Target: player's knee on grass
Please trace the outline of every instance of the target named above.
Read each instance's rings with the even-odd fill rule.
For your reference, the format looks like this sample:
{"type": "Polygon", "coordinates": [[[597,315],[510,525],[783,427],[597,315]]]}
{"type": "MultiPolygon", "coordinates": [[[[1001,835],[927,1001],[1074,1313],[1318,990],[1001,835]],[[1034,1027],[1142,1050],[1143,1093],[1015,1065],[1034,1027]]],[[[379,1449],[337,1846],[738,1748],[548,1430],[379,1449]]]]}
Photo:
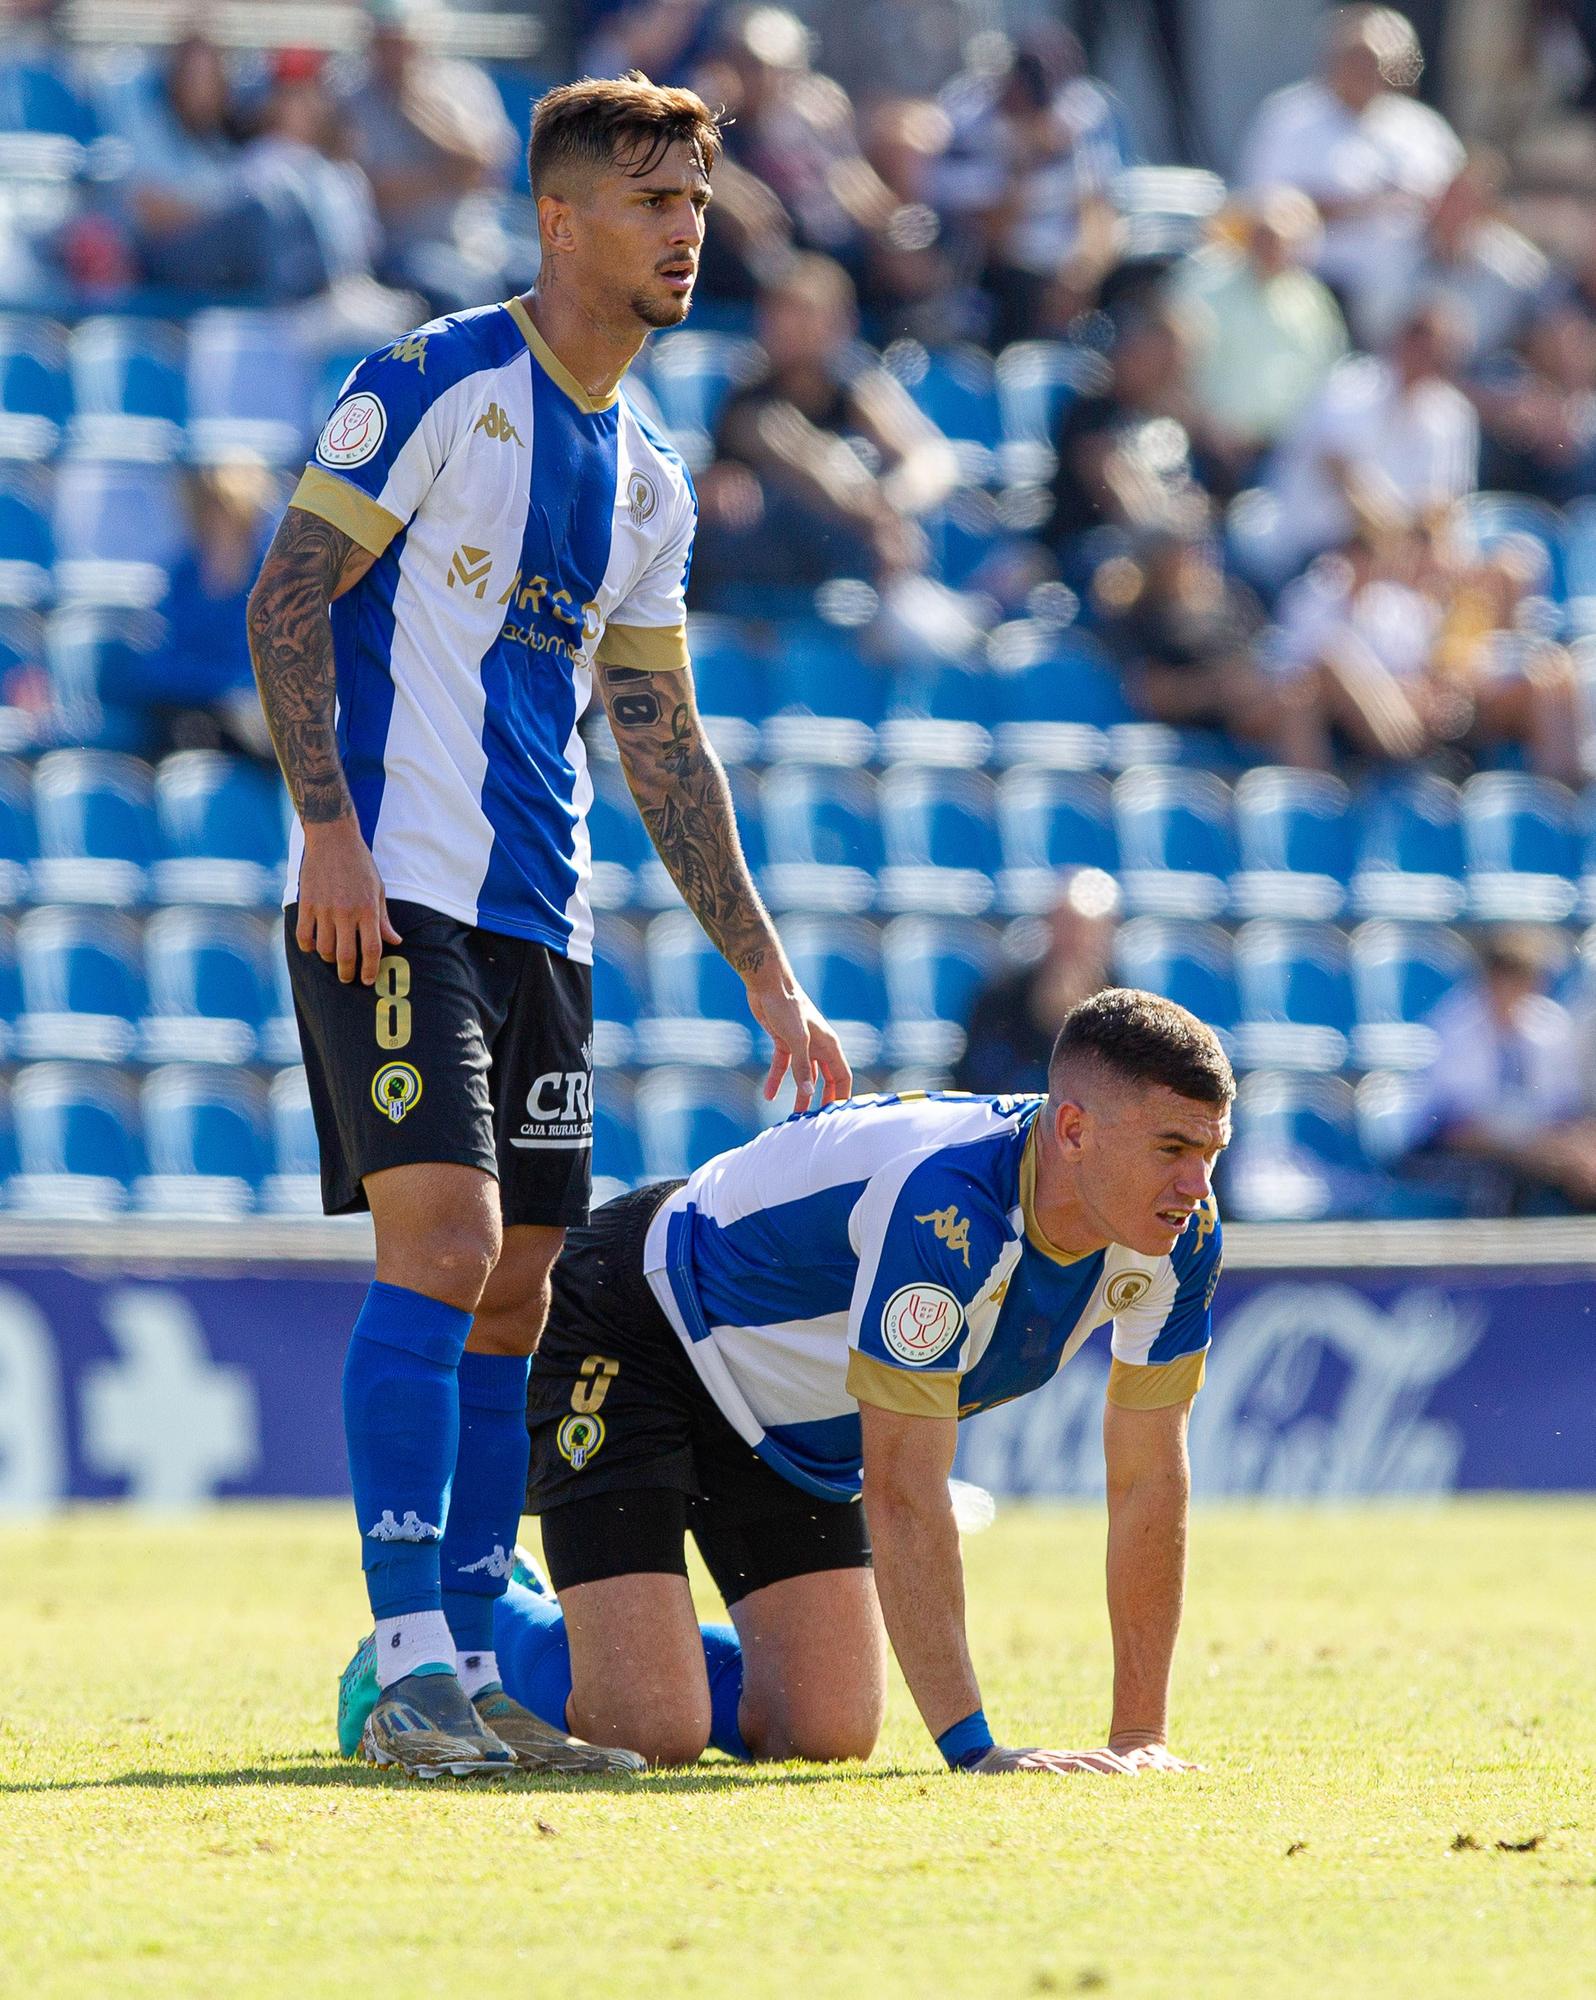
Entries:
{"type": "Polygon", "coordinates": [[[624,1575],[561,1589],[573,1675],[568,1717],[572,1732],[598,1744],[634,1750],[656,1766],[694,1764],[708,1746],[712,1725],[711,1700],[698,1621],[685,1575],[647,1572],[624,1575]]]}
{"type": "Polygon", "coordinates": [[[594,1743],[633,1750],[655,1767],[680,1767],[695,1764],[708,1746],[711,1722],[707,1688],[700,1691],[684,1687],[670,1703],[634,1701],[621,1691],[596,1691],[586,1696],[579,1683],[570,1700],[569,1719],[572,1732],[594,1743]]]}
{"type": "Polygon", "coordinates": [[[767,1694],[745,1691],[740,1720],[743,1737],[756,1758],[768,1761],[800,1760],[823,1763],[866,1760],[872,1754],[879,1736],[882,1717],[879,1705],[869,1701],[822,1695],[767,1694]]]}

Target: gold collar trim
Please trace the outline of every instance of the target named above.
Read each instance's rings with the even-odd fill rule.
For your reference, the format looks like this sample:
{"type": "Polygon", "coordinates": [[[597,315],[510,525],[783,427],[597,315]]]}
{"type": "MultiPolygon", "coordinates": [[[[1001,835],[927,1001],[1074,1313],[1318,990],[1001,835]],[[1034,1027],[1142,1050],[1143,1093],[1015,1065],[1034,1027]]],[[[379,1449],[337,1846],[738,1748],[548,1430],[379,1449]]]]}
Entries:
{"type": "Polygon", "coordinates": [[[604,412],[614,406],[619,396],[618,386],[603,397],[594,397],[578,380],[558,357],[535,325],[522,300],[518,297],[507,302],[506,308],[517,325],[534,357],[557,387],[582,411],[591,414],[604,412]]]}
{"type": "Polygon", "coordinates": [[[1090,1253],[1071,1254],[1063,1251],[1049,1240],[1038,1221],[1035,1210],[1036,1148],[1038,1121],[1046,1109],[1045,1104],[1032,1122],[1022,1154],[1019,1177],[1020,1200],[1027,1240],[1034,1249],[1061,1266],[1071,1265],[1090,1253]]]}

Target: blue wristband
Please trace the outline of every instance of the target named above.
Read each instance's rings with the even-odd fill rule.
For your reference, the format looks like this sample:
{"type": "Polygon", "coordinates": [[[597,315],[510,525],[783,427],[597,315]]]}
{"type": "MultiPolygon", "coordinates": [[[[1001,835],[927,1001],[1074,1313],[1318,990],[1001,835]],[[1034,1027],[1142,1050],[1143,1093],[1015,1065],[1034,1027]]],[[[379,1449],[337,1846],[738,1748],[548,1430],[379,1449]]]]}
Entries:
{"type": "Polygon", "coordinates": [[[983,1709],[978,1708],[969,1715],[953,1725],[936,1739],[938,1749],[943,1755],[950,1769],[967,1769],[980,1760],[995,1744],[983,1709]]]}

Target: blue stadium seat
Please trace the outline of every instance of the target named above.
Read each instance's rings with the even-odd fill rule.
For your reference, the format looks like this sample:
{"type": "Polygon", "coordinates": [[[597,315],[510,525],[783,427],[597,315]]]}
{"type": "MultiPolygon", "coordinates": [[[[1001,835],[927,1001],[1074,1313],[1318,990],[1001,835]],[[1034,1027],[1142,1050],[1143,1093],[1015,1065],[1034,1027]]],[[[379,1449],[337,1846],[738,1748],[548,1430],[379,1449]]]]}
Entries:
{"type": "Polygon", "coordinates": [[[1243,774],[1233,794],[1240,869],[1231,879],[1232,906],[1237,915],[1325,920],[1341,914],[1353,865],[1351,795],[1343,782],[1329,774],[1262,766],[1243,774]]]}
{"type": "Polygon", "coordinates": [[[1098,768],[1112,760],[1115,733],[1136,721],[1125,699],[1118,671],[1102,648],[1086,634],[1069,631],[1058,633],[1033,620],[1013,621],[993,634],[989,649],[996,671],[991,685],[994,740],[998,761],[1005,764],[1040,764],[1067,770],[1098,768]]]}
{"type": "Polygon", "coordinates": [[[1258,919],[1242,928],[1235,939],[1235,961],[1241,1016],[1236,1035],[1238,1060],[1246,1067],[1330,1071],[1339,1069],[1347,1060],[1354,1013],[1345,934],[1333,926],[1258,919]]]}
{"type": "Polygon", "coordinates": [[[59,607],[48,619],[44,643],[44,658],[54,705],[50,724],[58,740],[96,749],[139,752],[153,745],[154,726],[146,694],[160,683],[166,636],[164,623],[157,613],[114,603],[72,602],[59,607]]]}
{"type": "Polygon", "coordinates": [[[275,1066],[290,1067],[300,1062],[302,1054],[289,971],[289,953],[298,951],[297,943],[285,937],[269,955],[272,984],[270,1010],[260,1029],[259,1040],[262,1060],[275,1066]]]}
{"type": "Polygon", "coordinates": [[[996,972],[1000,958],[996,938],[986,926],[958,918],[904,916],[887,925],[881,940],[883,973],[891,1013],[886,1046],[887,1059],[895,1064],[944,1069],[957,1060],[965,1044],[965,1023],[977,991],[996,972]]]}
{"type": "Polygon", "coordinates": [[[1240,1013],[1231,940],[1217,925],[1190,920],[1141,917],[1124,924],[1117,934],[1114,951],[1116,975],[1125,985],[1143,988],[1175,1001],[1215,1028],[1230,1045],[1240,1013]]]}
{"type": "Polygon", "coordinates": [[[837,1033],[849,1062],[857,1070],[871,1068],[880,1060],[888,1011],[879,936],[874,926],[861,918],[810,915],[793,917],[782,925],[783,941],[798,979],[837,1033]]]}
{"type": "Polygon", "coordinates": [[[311,434],[326,413],[312,410],[312,370],[309,359],[277,314],[219,310],[200,313],[189,324],[187,392],[190,439],[195,455],[203,460],[247,450],[274,464],[291,465],[301,457],[311,434]]]}
{"type": "Polygon", "coordinates": [[[591,902],[596,910],[617,910],[626,908],[636,900],[642,872],[655,854],[633,799],[618,769],[601,767],[593,770],[594,795],[588,813],[587,823],[592,852],[591,902]]]}
{"type": "Polygon", "coordinates": [[[629,926],[607,919],[595,933],[593,968],[594,1061],[597,1069],[606,1070],[633,1060],[637,1023],[645,1011],[645,985],[641,945],[629,926]]]}
{"type": "Polygon", "coordinates": [[[32,748],[51,729],[48,719],[40,712],[44,650],[44,621],[37,612],[20,606],[0,603],[0,756],[32,748]]]}
{"type": "Polygon", "coordinates": [[[1002,855],[996,820],[996,791],[991,779],[980,773],[920,768],[912,765],[891,767],[881,779],[880,803],[885,863],[879,879],[881,905],[888,911],[978,915],[992,906],[1002,855]]]}
{"type": "Polygon", "coordinates": [[[319,1152],[307,1080],[302,1067],[280,1069],[268,1088],[267,1117],[271,1142],[271,1170],[261,1184],[260,1206],[269,1212],[287,1215],[318,1215],[322,1213],[319,1152]]]}
{"type": "Polygon", "coordinates": [[[38,852],[31,793],[30,775],[26,766],[12,759],[0,759],[0,904],[16,905],[27,895],[31,866],[38,852]]]}
{"type": "Polygon", "coordinates": [[[142,761],[106,751],[57,751],[40,760],[35,773],[34,804],[40,858],[33,868],[34,890],[39,901],[100,903],[127,907],[143,900],[158,841],[151,771],[142,761]]]}
{"type": "Polygon", "coordinates": [[[1353,908],[1359,916],[1450,922],[1464,906],[1461,798],[1456,786],[1429,773],[1410,773],[1375,783],[1357,800],[1358,854],[1351,887],[1353,908]]]}
{"type": "Polygon", "coordinates": [[[68,457],[61,462],[56,477],[54,518],[57,576],[62,592],[102,602],[154,603],[164,587],[164,576],[181,556],[189,534],[174,467],[109,459],[68,457]]]}
{"type": "Polygon", "coordinates": [[[853,632],[815,619],[795,621],[783,629],[781,647],[771,666],[768,691],[772,710],[761,734],[766,762],[800,761],[857,765],[869,760],[874,744],[874,725],[881,716],[884,700],[883,673],[861,657],[853,632]]]}
{"type": "Polygon", "coordinates": [[[8,1190],[12,1208],[56,1220],[110,1215],[127,1208],[130,1188],[143,1166],[138,1101],[125,1076],[72,1062],[45,1062],[18,1072],[12,1091],[12,1112],[19,1170],[8,1190]]]}
{"type": "Polygon", "coordinates": [[[980,769],[988,760],[991,750],[992,676],[956,665],[942,665],[911,669],[894,676],[877,737],[880,759],[885,763],[913,763],[957,769],[980,769]]]}
{"type": "Polygon", "coordinates": [[[1596,634],[1596,499],[1587,498],[1575,502],[1561,511],[1565,558],[1566,612],[1570,627],[1576,635],[1596,634]]]}
{"type": "Polygon", "coordinates": [[[645,1177],[649,1180],[683,1178],[711,1158],[756,1136],[763,1124],[758,1088],[749,1078],[718,1069],[664,1068],[644,1077],[637,1087],[634,1112],[645,1177]]]}
{"type": "Polygon", "coordinates": [[[146,1012],[141,946],[137,929],[127,917],[102,911],[70,906],[34,909],[17,926],[17,952],[23,1011],[16,1024],[15,1045],[21,1058],[120,1062],[133,1054],[136,1023],[146,1012]]]}
{"type": "Polygon", "coordinates": [[[1121,881],[1131,913],[1210,918],[1224,911],[1229,898],[1228,881],[1235,868],[1228,788],[1211,774],[1156,765],[1128,771],[1114,784],[1113,805],[1121,859],[1121,881]]]}
{"type": "Polygon", "coordinates": [[[99,122],[92,100],[82,86],[81,76],[59,54],[22,41],[0,56],[0,132],[50,135],[85,148],[98,134],[99,122]]]}
{"type": "Polygon", "coordinates": [[[1118,860],[1109,783],[1099,774],[1021,766],[1009,771],[999,783],[998,816],[1004,865],[999,878],[999,906],[1011,914],[1036,915],[1048,909],[1059,894],[1059,870],[1083,865],[1116,873],[1118,860]]]}
{"type": "Polygon", "coordinates": [[[20,981],[16,950],[15,926],[9,917],[0,916],[0,1062],[9,1057],[14,1037],[15,1024],[23,1009],[20,981]]]}
{"type": "Polygon", "coordinates": [[[1445,927],[1376,921],[1361,926],[1352,935],[1349,959],[1357,1015],[1352,1040],[1353,1057],[1360,1069],[1404,1071],[1423,1068],[1434,1057],[1435,1037],[1426,1019],[1452,986],[1470,976],[1475,961],[1459,934],[1445,927]]]}
{"type": "Polygon", "coordinates": [[[629,1093],[610,1076],[599,1079],[593,1119],[593,1203],[594,1207],[640,1184],[644,1176],[643,1158],[629,1093]]]}
{"type": "Polygon", "coordinates": [[[1004,437],[993,360],[984,349],[968,344],[928,351],[915,340],[895,342],[884,357],[920,410],[949,440],[970,442],[994,451],[1004,437]]]}
{"type": "Polygon", "coordinates": [[[154,866],[152,885],[157,901],[244,905],[277,904],[284,877],[287,799],[281,781],[258,765],[214,751],[182,751],[164,758],[155,775],[154,802],[163,857],[154,866]]]}
{"type": "Polygon", "coordinates": [[[141,1027],[141,1054],[150,1063],[243,1063],[255,1058],[261,1027],[273,1009],[273,953],[280,948],[268,921],[243,911],[183,906],[163,910],[149,922],[144,940],[149,1012],[141,1027]]]}
{"type": "Polygon", "coordinates": [[[14,1127],[12,1118],[10,1092],[8,1088],[0,1085],[0,1207],[9,1202],[11,1185],[18,1171],[18,1162],[14,1127]]]}
{"type": "Polygon", "coordinates": [[[1050,470],[1063,412],[1076,396],[1090,391],[1104,379],[1102,356],[1058,342],[1031,340],[1012,343],[998,355],[995,373],[1005,451],[1004,470],[1007,478],[1045,478],[1050,470]]]}
{"type": "Polygon", "coordinates": [[[70,345],[71,376],[76,412],[72,427],[73,447],[91,455],[156,459],[172,457],[181,448],[187,416],[184,336],[179,328],[160,322],[108,316],[82,321],[73,334],[70,345]]]}
{"type": "Polygon", "coordinates": [[[714,332],[686,331],[663,334],[652,343],[647,377],[674,445],[693,470],[709,462],[714,431],[721,409],[733,389],[750,379],[762,363],[757,343],[739,336],[714,332]]]}
{"type": "Polygon", "coordinates": [[[32,461],[49,458],[57,447],[70,415],[73,395],[66,370],[66,347],[60,329],[49,321],[35,318],[0,318],[0,459],[32,461]]]}
{"type": "Polygon", "coordinates": [[[34,607],[49,597],[55,552],[48,477],[39,467],[0,467],[0,605],[34,607]]]}
{"type": "Polygon", "coordinates": [[[1236,1138],[1223,1172],[1222,1201],[1227,1214],[1241,1221],[1311,1220],[1328,1215],[1357,1215],[1380,1207],[1382,1184],[1363,1156],[1357,1135],[1352,1087],[1342,1078],[1262,1071],[1242,1079],[1235,1109],[1236,1138]]]}
{"type": "Polygon", "coordinates": [[[749,1060],[754,1048],[745,986],[687,911],[678,909],[654,918],[647,930],[645,948],[650,1007],[638,1025],[636,1050],[645,1063],[712,1063],[734,1068],[749,1060]]]}
{"type": "Polygon", "coordinates": [[[1527,495],[1501,492],[1476,492],[1461,502],[1462,524],[1467,534],[1481,551],[1492,551],[1508,541],[1533,551],[1541,567],[1531,587],[1534,593],[1561,604],[1568,595],[1567,559],[1563,521],[1557,508],[1527,495]]]}
{"type": "Polygon", "coordinates": [[[175,1063],[150,1074],[141,1093],[143,1127],[149,1172],[134,1183],[134,1207],[142,1213],[228,1219],[250,1212],[272,1164],[265,1086],[247,1071],[195,1063],[175,1063]]]}
{"type": "Polygon", "coordinates": [[[1462,813],[1469,914],[1482,921],[1560,921],[1575,913],[1582,865],[1583,828],[1578,797],[1565,786],[1521,773],[1485,772],[1468,779],[1462,790],[1462,813]]]}
{"type": "Polygon", "coordinates": [[[856,911],[868,908],[875,900],[877,875],[883,863],[876,780],[859,771],[789,764],[768,773],[761,790],[764,835],[768,859],[760,883],[775,908],[856,911]]]}
{"type": "Polygon", "coordinates": [[[759,724],[771,709],[766,659],[749,644],[737,621],[712,614],[695,612],[688,619],[688,644],[691,657],[695,695],[706,730],[723,762],[739,765],[756,756],[759,745],[759,724]]]}

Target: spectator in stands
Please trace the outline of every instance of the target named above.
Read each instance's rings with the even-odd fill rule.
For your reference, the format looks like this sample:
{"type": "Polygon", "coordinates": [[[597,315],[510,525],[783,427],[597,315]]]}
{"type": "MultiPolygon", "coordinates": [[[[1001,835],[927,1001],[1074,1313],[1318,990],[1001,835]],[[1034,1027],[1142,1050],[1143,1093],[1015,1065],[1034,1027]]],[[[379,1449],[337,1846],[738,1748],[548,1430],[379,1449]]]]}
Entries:
{"type": "Polygon", "coordinates": [[[1596,492],[1596,320],[1569,303],[1554,306],[1531,325],[1514,350],[1501,354],[1478,372],[1469,387],[1482,423],[1482,474],[1490,489],[1523,492],[1558,505],[1596,492]]]}
{"type": "Polygon", "coordinates": [[[821,0],[809,10],[828,69],[860,108],[868,111],[884,99],[933,98],[960,70],[971,35],[985,26],[988,15],[980,0],[821,0]]]}
{"type": "Polygon", "coordinates": [[[636,68],[661,85],[688,85],[695,67],[712,53],[720,35],[721,0],[623,0],[621,5],[584,8],[591,19],[575,24],[581,39],[577,73],[601,77],[618,77],[636,68]]]}
{"type": "Polygon", "coordinates": [[[1294,424],[1348,348],[1346,330],[1333,296],[1304,264],[1317,234],[1317,217],[1309,199],[1293,189],[1265,189],[1234,203],[1216,221],[1213,241],[1189,260],[1176,279],[1177,296],[1186,314],[1191,346],[1193,404],[1203,417],[1209,451],[1223,454],[1235,485],[1249,483],[1263,454],[1294,424]]]}
{"type": "Polygon", "coordinates": [[[98,121],[75,46],[63,29],[68,10],[63,0],[11,0],[3,50],[0,54],[0,130],[55,134],[87,144],[97,136],[98,121]]]}
{"type": "Polygon", "coordinates": [[[1293,185],[1313,197],[1326,223],[1316,266],[1342,297],[1356,334],[1363,338],[1362,312],[1393,271],[1409,271],[1419,260],[1429,206],[1464,166],[1463,146],[1442,116],[1409,96],[1423,68],[1420,46],[1408,19],[1388,8],[1362,5],[1337,8],[1327,17],[1320,76],[1278,91],[1261,105],[1243,145],[1240,181],[1247,187],[1293,185]]]}
{"type": "Polygon", "coordinates": [[[1296,573],[1312,557],[1361,535],[1373,541],[1443,518],[1476,485],[1479,445],[1476,412],[1455,382],[1462,337],[1453,308],[1428,301],[1408,314],[1383,358],[1355,357],[1340,364],[1282,442],[1270,475],[1275,516],[1259,539],[1258,558],[1276,583],[1296,573]]]}
{"type": "Polygon", "coordinates": [[[898,204],[882,229],[867,240],[860,280],[862,305],[884,344],[907,334],[932,347],[976,329],[980,318],[969,309],[969,296],[954,298],[957,275],[943,226],[931,199],[937,165],[949,141],[952,127],[941,108],[929,100],[881,99],[865,121],[866,156],[898,204]]]}
{"type": "Polygon", "coordinates": [[[1463,1169],[1475,1213],[1596,1209],[1596,1121],[1585,1102],[1575,1024],[1548,991],[1560,951],[1555,935],[1542,926],[1502,926],[1482,939],[1479,978],[1446,996],[1430,1019],[1438,1042],[1410,1121],[1409,1165],[1424,1171],[1440,1164],[1463,1169]]]}
{"type": "Polygon", "coordinates": [[[243,184],[267,218],[266,262],[271,291],[282,300],[305,299],[343,281],[371,277],[382,236],[370,184],[360,166],[347,155],[347,132],[323,79],[321,59],[311,51],[283,50],[277,58],[273,84],[263,107],[260,135],[246,148],[242,170],[243,184]]]}
{"type": "Polygon", "coordinates": [[[965,1046],[954,1073],[953,1088],[978,1093],[1045,1091],[1049,1056],[1063,1018],[1076,1004],[1109,985],[1119,906],[1118,888],[1113,877],[1096,868],[1077,868],[1060,873],[1057,896],[1047,917],[1045,942],[1038,958],[1016,970],[1001,974],[976,993],[967,1024],[965,1046]]]}
{"type": "Polygon", "coordinates": [[[951,142],[936,179],[938,206],[992,304],[991,345],[1059,332],[1092,301],[1114,254],[1117,230],[1109,192],[1114,176],[1128,161],[1119,122],[1106,91],[1084,75],[1080,43],[1061,29],[1034,23],[1001,72],[970,72],[950,85],[942,100],[952,123],[951,142]]]}
{"type": "Polygon", "coordinates": [[[693,578],[711,605],[729,584],[788,592],[840,574],[868,573],[877,583],[923,568],[926,552],[918,517],[939,503],[957,482],[957,462],[951,448],[871,353],[858,344],[854,289],[845,271],[829,259],[802,253],[760,298],[758,329],[765,356],[761,372],[729,397],[716,428],[715,461],[699,479],[700,528],[693,578]]]}
{"type": "Polygon", "coordinates": [[[376,272],[388,283],[421,291],[434,311],[462,310],[493,300],[507,287],[503,244],[491,227],[472,229],[472,197],[505,187],[517,159],[517,137],[492,79],[477,65],[432,53],[417,33],[418,22],[428,11],[427,0],[367,0],[371,29],[366,80],[344,104],[353,152],[371,184],[384,235],[376,272]]]}

